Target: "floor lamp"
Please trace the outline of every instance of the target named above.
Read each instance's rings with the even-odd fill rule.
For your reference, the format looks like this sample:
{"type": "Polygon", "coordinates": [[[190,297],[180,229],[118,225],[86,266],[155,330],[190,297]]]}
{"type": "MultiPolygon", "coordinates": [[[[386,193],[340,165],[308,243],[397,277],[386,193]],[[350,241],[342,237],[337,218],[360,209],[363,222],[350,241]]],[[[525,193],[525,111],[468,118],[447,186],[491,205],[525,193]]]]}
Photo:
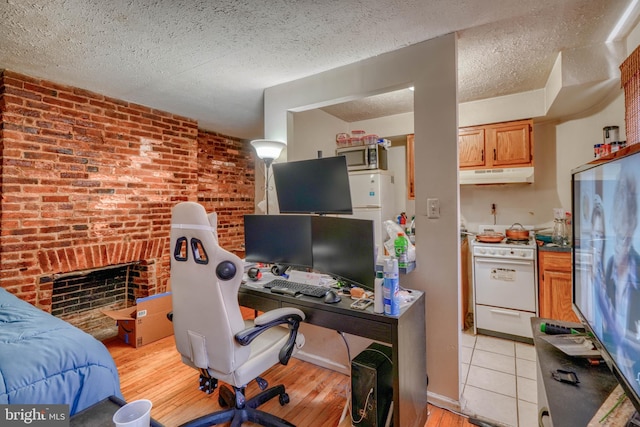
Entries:
{"type": "Polygon", "coordinates": [[[254,148],[258,157],[265,163],[265,192],[266,214],[269,214],[269,169],[273,161],[279,157],[283,149],[286,145],[284,142],[272,140],[260,139],[251,141],[251,144],[254,148]]]}

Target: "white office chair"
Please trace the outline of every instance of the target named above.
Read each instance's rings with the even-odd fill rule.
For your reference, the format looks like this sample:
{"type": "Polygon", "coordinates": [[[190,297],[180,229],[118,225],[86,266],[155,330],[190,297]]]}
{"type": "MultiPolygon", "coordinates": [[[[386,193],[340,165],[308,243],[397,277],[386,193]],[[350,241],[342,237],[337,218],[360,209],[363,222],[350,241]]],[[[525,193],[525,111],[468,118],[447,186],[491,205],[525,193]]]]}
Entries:
{"type": "Polygon", "coordinates": [[[250,321],[243,321],[237,297],[243,274],[243,265],[240,258],[218,246],[215,215],[208,216],[201,205],[193,202],[182,202],[173,208],[171,226],[171,280],[173,307],[172,316],[176,345],[184,363],[200,371],[200,388],[210,394],[217,386],[218,380],[232,385],[233,391],[224,386],[220,387],[218,401],[222,407],[231,407],[187,422],[184,426],[207,426],[230,421],[232,426],[240,426],[243,421],[250,421],[266,426],[289,427],[293,424],[257,409],[259,405],[277,396],[281,405],[288,403],[289,398],[282,384],[266,390],[267,383],[258,376],[277,363],[286,365],[291,355],[304,345],[304,336],[298,333],[298,325],[304,318],[304,312],[294,308],[282,308],[270,311],[250,321]],[[255,378],[263,391],[251,399],[245,400],[244,392],[247,384],[255,378]]]}

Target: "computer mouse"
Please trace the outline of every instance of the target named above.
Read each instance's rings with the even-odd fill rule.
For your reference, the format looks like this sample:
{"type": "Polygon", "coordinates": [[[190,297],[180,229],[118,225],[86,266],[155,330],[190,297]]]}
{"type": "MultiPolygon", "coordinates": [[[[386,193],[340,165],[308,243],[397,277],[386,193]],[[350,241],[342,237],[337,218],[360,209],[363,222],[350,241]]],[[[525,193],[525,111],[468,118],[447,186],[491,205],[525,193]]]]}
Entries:
{"type": "Polygon", "coordinates": [[[336,303],[341,301],[341,297],[334,290],[329,290],[325,296],[324,301],[324,302],[330,304],[336,303]]]}

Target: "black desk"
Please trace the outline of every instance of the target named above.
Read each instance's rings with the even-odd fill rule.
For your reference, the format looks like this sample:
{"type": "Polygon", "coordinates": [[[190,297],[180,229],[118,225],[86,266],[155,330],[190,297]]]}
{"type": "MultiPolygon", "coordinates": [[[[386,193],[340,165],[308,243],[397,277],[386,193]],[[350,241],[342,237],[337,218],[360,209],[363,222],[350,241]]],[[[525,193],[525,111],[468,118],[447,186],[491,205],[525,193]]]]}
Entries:
{"type": "Polygon", "coordinates": [[[390,344],[393,349],[393,425],[405,427],[423,427],[427,418],[426,336],[425,329],[425,298],[423,293],[414,291],[415,300],[401,310],[400,316],[394,317],[374,313],[371,306],[364,310],[354,310],[349,307],[352,301],[348,298],[343,297],[342,301],[336,304],[325,304],[322,299],[302,296],[295,297],[273,294],[257,285],[246,284],[241,286],[239,293],[240,305],[262,311],[266,311],[281,307],[296,307],[305,313],[307,323],[390,344]]]}
{"type": "Polygon", "coordinates": [[[538,397],[539,415],[542,419],[545,410],[549,413],[554,427],[566,427],[585,426],[589,423],[600,407],[618,384],[616,379],[606,365],[590,366],[586,360],[569,356],[540,337],[544,335],[540,330],[540,323],[545,322],[560,324],[572,327],[578,327],[582,325],[539,318],[532,318],[531,321],[537,358],[538,372],[538,397]],[[577,386],[555,381],[550,374],[557,369],[561,369],[575,372],[580,382],[577,386]]]}

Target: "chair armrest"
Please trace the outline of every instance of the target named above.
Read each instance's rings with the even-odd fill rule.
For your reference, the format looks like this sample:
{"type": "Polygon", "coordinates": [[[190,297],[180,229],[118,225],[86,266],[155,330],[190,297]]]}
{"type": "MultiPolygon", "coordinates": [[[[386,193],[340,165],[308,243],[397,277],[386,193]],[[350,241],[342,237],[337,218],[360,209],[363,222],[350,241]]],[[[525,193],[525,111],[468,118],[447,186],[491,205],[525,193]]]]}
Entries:
{"type": "Polygon", "coordinates": [[[236,342],[244,346],[249,345],[256,337],[266,330],[279,325],[287,324],[289,329],[289,337],[286,343],[280,351],[279,358],[281,364],[286,365],[292,355],[300,322],[306,317],[301,310],[294,308],[279,308],[265,313],[257,317],[254,321],[255,326],[241,331],[235,335],[236,342]]]}
{"type": "Polygon", "coordinates": [[[281,318],[285,318],[289,315],[297,315],[301,317],[301,321],[305,319],[305,314],[300,310],[296,308],[290,307],[284,307],[271,310],[260,315],[254,319],[254,325],[261,326],[269,323],[276,319],[281,318]]]}

